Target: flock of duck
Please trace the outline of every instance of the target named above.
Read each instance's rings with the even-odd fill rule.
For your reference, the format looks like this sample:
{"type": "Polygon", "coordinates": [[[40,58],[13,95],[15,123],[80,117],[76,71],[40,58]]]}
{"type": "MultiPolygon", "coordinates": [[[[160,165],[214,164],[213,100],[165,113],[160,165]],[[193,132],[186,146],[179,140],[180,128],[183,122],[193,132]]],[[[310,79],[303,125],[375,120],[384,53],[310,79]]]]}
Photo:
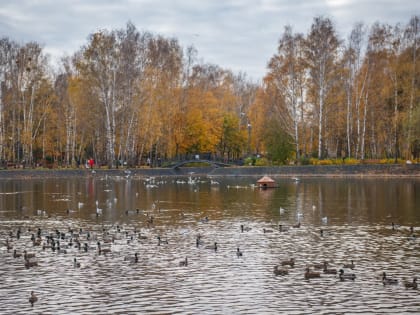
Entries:
{"type": "MultiPolygon", "coordinates": [[[[319,264],[314,264],[311,266],[307,266],[305,270],[304,277],[305,279],[320,278],[322,273],[311,269],[311,267],[314,269],[321,269],[323,274],[331,274],[338,275],[339,280],[342,281],[350,280],[354,281],[356,278],[356,274],[352,272],[356,267],[352,259],[351,263],[345,264],[339,270],[329,267],[329,263],[325,261],[319,264]],[[351,269],[351,272],[345,272],[345,269],[351,269]]],[[[275,264],[273,272],[277,276],[284,276],[289,274],[288,268],[294,268],[295,261],[292,257],[290,260],[282,261],[280,266],[275,264]]],[[[386,272],[382,272],[382,281],[383,285],[395,285],[399,284],[399,280],[395,278],[389,278],[386,274],[386,272]]],[[[417,278],[418,277],[414,277],[412,281],[408,281],[404,282],[404,286],[408,289],[418,289],[417,278]]]]}
{"type": "MultiPolygon", "coordinates": [[[[15,259],[21,259],[25,268],[33,268],[38,266],[37,253],[48,251],[57,254],[62,254],[82,252],[88,253],[93,251],[98,255],[106,255],[112,252],[111,245],[118,239],[128,243],[138,240],[144,240],[151,236],[142,235],[140,229],[126,230],[117,225],[114,232],[109,231],[115,226],[104,228],[98,232],[86,230],[81,228],[75,229],[47,231],[38,227],[25,231],[20,227],[15,231],[9,231],[3,244],[6,248],[7,252],[12,254],[15,259]],[[33,248],[33,252],[27,251],[29,247],[33,248]]],[[[323,275],[336,275],[340,281],[355,281],[357,277],[356,272],[356,265],[352,259],[349,263],[343,263],[339,269],[332,268],[327,261],[304,266],[303,278],[307,280],[319,278],[323,275]]],[[[290,268],[295,268],[298,262],[293,258],[281,262],[273,267],[274,276],[288,276],[290,268]]],[[[218,252],[219,247],[217,241],[210,245],[204,246],[203,236],[198,234],[195,239],[195,246],[218,252]]],[[[400,281],[387,275],[384,271],[381,278],[383,285],[398,285],[400,281]]],[[[301,225],[300,219],[296,224],[290,226],[278,225],[278,232],[284,232],[290,229],[299,229],[301,225]]],[[[418,289],[417,276],[410,281],[403,282],[404,287],[408,289],[418,289]]],[[[139,262],[138,253],[134,253],[123,258],[128,263],[135,264],[139,262]]],[[[168,244],[168,239],[156,234],[157,246],[168,244]]],[[[39,299],[33,290],[28,299],[32,307],[39,299]]],[[[151,227],[154,223],[153,215],[145,214],[147,226],[151,227]]],[[[142,210],[126,210],[124,215],[142,215],[142,210]]],[[[188,256],[179,261],[179,267],[187,267],[189,263],[188,256]]],[[[244,233],[250,231],[250,227],[241,224],[239,232],[244,233]]],[[[73,268],[81,268],[81,263],[74,256],[73,261],[73,268]]],[[[96,201],[96,216],[102,216],[102,211],[96,201]]],[[[236,256],[241,259],[245,254],[237,247],[236,256]]],[[[415,237],[414,227],[410,227],[410,237],[415,237]]],[[[204,217],[200,222],[205,223],[209,222],[209,217],[204,217]]],[[[263,233],[270,233],[274,230],[263,228],[263,233]]],[[[327,224],[328,218],[323,216],[322,223],[327,224]]],[[[392,223],[392,230],[397,230],[398,226],[392,223]]],[[[321,228],[319,236],[324,237],[324,232],[321,228]]],[[[280,207],[280,216],[286,211],[280,207]]],[[[83,203],[79,203],[78,208],[83,207],[83,203]]],[[[153,203],[153,209],[158,207],[153,203]]],[[[37,213],[42,216],[45,213],[37,213]]]]}
{"type": "MultiPolygon", "coordinates": [[[[9,231],[4,244],[8,253],[11,253],[15,259],[22,259],[25,268],[32,268],[38,266],[37,253],[41,252],[50,251],[56,254],[62,254],[94,251],[99,255],[106,255],[111,253],[111,245],[118,239],[123,241],[129,243],[135,240],[144,240],[148,238],[135,228],[132,231],[126,230],[117,225],[114,234],[105,228],[99,233],[83,229],[63,231],[57,229],[54,231],[45,231],[40,228],[30,229],[23,231],[20,227],[15,231],[9,231]],[[27,248],[30,246],[35,249],[34,252],[28,252],[27,248]]],[[[341,268],[337,269],[332,268],[327,261],[325,261],[305,266],[303,277],[307,280],[321,277],[321,275],[336,275],[340,281],[354,281],[357,277],[353,270],[357,269],[353,259],[348,263],[342,264],[341,268]]],[[[273,267],[273,272],[275,276],[288,276],[290,268],[295,268],[297,261],[293,258],[281,262],[273,267]]],[[[382,277],[382,281],[383,285],[399,285],[399,280],[388,276],[384,271],[382,277]]],[[[139,262],[138,252],[124,257],[124,261],[134,264],[139,262]]],[[[414,277],[412,281],[402,283],[406,289],[418,289],[417,277],[414,277]]],[[[288,227],[279,224],[278,229],[281,233],[290,228],[300,228],[301,225],[299,221],[296,225],[288,227]]],[[[29,298],[29,302],[32,306],[39,300],[34,291],[32,291],[29,298]]],[[[168,244],[168,240],[157,234],[157,246],[168,244]]],[[[202,235],[198,234],[195,241],[196,248],[204,245],[202,235]]],[[[214,251],[218,251],[218,242],[202,247],[214,251]]],[[[179,267],[187,267],[189,263],[187,256],[179,262],[179,267]]],[[[75,256],[73,259],[73,268],[81,268],[81,264],[75,256]]],[[[243,233],[250,231],[250,227],[240,225],[240,232],[243,233]]],[[[235,255],[239,258],[245,255],[238,246],[235,255]]],[[[153,217],[148,215],[148,226],[153,223],[153,217]]],[[[262,233],[268,233],[273,232],[273,230],[264,228],[262,233]]],[[[206,223],[210,220],[206,216],[201,222],[206,223]]],[[[398,229],[396,225],[392,224],[392,230],[398,229]]],[[[414,229],[412,226],[409,231],[414,235],[414,229]]],[[[321,237],[323,232],[321,229],[321,237]]]]}
{"type": "MultiPolygon", "coordinates": [[[[322,274],[331,274],[338,275],[338,280],[343,281],[350,280],[354,281],[356,278],[356,274],[352,271],[357,267],[352,259],[349,263],[344,263],[339,270],[329,267],[329,264],[326,260],[321,263],[315,263],[310,266],[306,266],[304,276],[305,279],[320,278],[322,274]],[[322,271],[317,271],[316,269],[320,269],[322,271]],[[344,270],[352,270],[348,272],[344,270]]],[[[275,265],[273,271],[276,276],[284,276],[289,274],[289,268],[294,268],[295,264],[294,258],[290,258],[289,260],[283,261],[279,265],[275,265]]],[[[386,272],[383,272],[381,279],[383,285],[398,285],[400,280],[387,276],[386,272]]],[[[415,276],[411,281],[406,281],[403,283],[405,288],[417,290],[418,288],[417,280],[419,279],[415,276]]],[[[416,236],[413,225],[409,230],[408,239],[415,240],[416,236]]],[[[391,226],[393,231],[399,230],[399,226],[392,222],[391,226]]],[[[279,224],[279,231],[284,231],[286,228],[279,224]]],[[[300,228],[300,220],[296,225],[292,226],[295,228],[300,228]]],[[[320,236],[323,237],[324,233],[323,229],[320,229],[320,236]]],[[[321,222],[326,223],[327,222],[327,218],[323,217],[321,222]]],[[[285,210],[280,207],[280,214],[283,214],[285,210]]],[[[242,225],[240,230],[244,231],[244,227],[242,225]]],[[[264,228],[264,233],[268,232],[264,228]]]]}

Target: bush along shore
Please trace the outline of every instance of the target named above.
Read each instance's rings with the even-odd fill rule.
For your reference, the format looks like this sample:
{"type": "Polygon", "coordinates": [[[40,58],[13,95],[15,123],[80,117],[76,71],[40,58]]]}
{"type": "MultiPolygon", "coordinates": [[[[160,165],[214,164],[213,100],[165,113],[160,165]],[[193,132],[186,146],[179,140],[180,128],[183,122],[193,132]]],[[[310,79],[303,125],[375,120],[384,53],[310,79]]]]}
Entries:
{"type": "Polygon", "coordinates": [[[269,175],[275,177],[292,177],[296,176],[305,177],[420,177],[420,164],[361,164],[357,165],[316,165],[294,166],[283,166],[261,167],[256,166],[228,167],[219,167],[215,165],[210,165],[207,167],[188,167],[166,168],[141,168],[119,169],[21,169],[12,169],[0,170],[0,179],[27,178],[61,178],[70,177],[107,176],[121,176],[135,178],[139,178],[155,176],[191,176],[192,173],[196,176],[225,177],[236,176],[258,176],[269,175]]]}

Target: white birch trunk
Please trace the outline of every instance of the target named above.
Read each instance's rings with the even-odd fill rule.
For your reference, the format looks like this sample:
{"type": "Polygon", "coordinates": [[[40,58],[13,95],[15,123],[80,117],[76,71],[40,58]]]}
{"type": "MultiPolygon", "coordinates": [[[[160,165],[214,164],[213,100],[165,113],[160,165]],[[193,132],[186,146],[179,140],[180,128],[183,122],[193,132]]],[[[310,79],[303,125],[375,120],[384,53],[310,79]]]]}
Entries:
{"type": "Polygon", "coordinates": [[[416,72],[417,50],[417,37],[418,29],[417,18],[412,21],[413,25],[413,43],[412,72],[410,94],[409,108],[408,115],[408,120],[407,143],[407,149],[406,147],[407,155],[407,159],[411,158],[411,154],[410,149],[412,139],[412,120],[416,90],[416,72]]]}
{"type": "Polygon", "coordinates": [[[348,82],[347,87],[347,94],[346,121],[346,126],[347,146],[347,153],[348,157],[351,157],[351,132],[350,128],[351,124],[351,107],[352,103],[351,101],[352,93],[351,84],[352,80],[350,78],[350,82],[348,82]]]}
{"type": "Polygon", "coordinates": [[[362,160],[365,159],[365,145],[366,127],[367,116],[368,102],[368,92],[366,92],[365,99],[365,103],[363,117],[363,125],[361,139],[361,158],[362,160]]]}
{"type": "Polygon", "coordinates": [[[66,146],[65,153],[66,151],[65,156],[66,166],[69,166],[70,162],[70,155],[71,137],[71,122],[70,111],[68,107],[65,114],[66,115],[65,119],[66,131],[66,143],[65,148],[66,146]]]}
{"type": "Polygon", "coordinates": [[[323,136],[323,116],[324,102],[323,87],[321,86],[319,90],[319,110],[318,117],[319,115],[318,126],[318,159],[320,159],[322,158],[323,136]]]}
{"type": "Polygon", "coordinates": [[[0,160],[4,160],[6,159],[4,154],[5,150],[4,149],[5,142],[4,141],[4,128],[3,123],[4,125],[3,112],[2,90],[4,78],[4,69],[0,69],[1,73],[0,74],[0,160]]]}

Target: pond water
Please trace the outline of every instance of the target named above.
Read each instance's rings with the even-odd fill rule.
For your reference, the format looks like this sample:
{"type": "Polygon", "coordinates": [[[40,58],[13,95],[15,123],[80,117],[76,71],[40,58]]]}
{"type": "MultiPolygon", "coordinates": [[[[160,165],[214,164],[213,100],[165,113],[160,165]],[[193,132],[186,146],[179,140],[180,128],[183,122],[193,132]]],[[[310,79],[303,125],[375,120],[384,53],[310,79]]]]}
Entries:
{"type": "Polygon", "coordinates": [[[420,290],[407,289],[404,284],[420,274],[420,180],[415,178],[381,179],[345,179],[327,178],[277,179],[278,188],[262,190],[253,187],[257,178],[150,178],[144,179],[93,175],[85,178],[6,180],[0,181],[0,284],[1,314],[314,314],[420,314],[420,290]],[[356,274],[356,280],[340,281],[338,275],[325,273],[315,265],[328,261],[328,267],[356,274]],[[287,275],[275,275],[272,268],[291,258],[295,260],[294,268],[289,267],[287,275]],[[14,250],[35,254],[36,266],[26,268],[24,257],[13,258],[14,250]],[[399,281],[394,285],[383,285],[382,272],[399,281]],[[303,277],[308,266],[312,272],[320,272],[320,277],[307,280],[303,277]],[[33,307],[28,300],[33,290],[38,298],[33,307]],[[354,261],[354,269],[342,267],[354,261]],[[418,237],[412,237],[411,226],[418,237]],[[292,227],[300,222],[300,227],[292,227]]]}

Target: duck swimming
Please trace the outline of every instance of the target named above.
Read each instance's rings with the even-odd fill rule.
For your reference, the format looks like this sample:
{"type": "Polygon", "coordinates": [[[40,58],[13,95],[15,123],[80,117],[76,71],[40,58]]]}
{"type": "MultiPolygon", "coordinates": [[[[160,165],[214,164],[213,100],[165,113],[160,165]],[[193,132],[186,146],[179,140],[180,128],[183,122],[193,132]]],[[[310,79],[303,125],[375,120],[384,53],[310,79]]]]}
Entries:
{"type": "Polygon", "coordinates": [[[339,277],[341,281],[349,280],[353,280],[354,281],[356,277],[357,276],[353,273],[349,273],[345,274],[343,269],[340,269],[339,272],[339,277]]]}
{"type": "Polygon", "coordinates": [[[38,299],[34,292],[35,291],[31,291],[31,296],[29,298],[29,302],[30,302],[32,307],[33,307],[35,302],[37,302],[38,299]]]}
{"type": "Polygon", "coordinates": [[[416,290],[418,287],[417,281],[417,277],[414,277],[412,281],[413,282],[405,282],[404,284],[407,289],[411,289],[409,288],[416,290]]]}
{"type": "Polygon", "coordinates": [[[352,259],[350,264],[344,264],[343,267],[344,268],[354,269],[355,267],[353,260],[352,259]]]}
{"type": "Polygon", "coordinates": [[[32,267],[38,266],[38,265],[37,261],[33,260],[25,260],[25,267],[28,269],[32,267]]]}
{"type": "Polygon", "coordinates": [[[299,221],[297,224],[293,225],[293,228],[300,228],[301,227],[301,223],[299,221]]]}
{"type": "Polygon", "coordinates": [[[287,265],[291,267],[292,268],[293,268],[295,263],[295,259],[293,258],[288,259],[290,260],[282,261],[281,264],[283,266],[287,266],[287,265]]]}
{"type": "Polygon", "coordinates": [[[286,275],[288,274],[288,270],[283,268],[281,269],[280,270],[278,265],[277,265],[275,266],[274,267],[273,272],[276,276],[281,275],[281,276],[286,275]]]}
{"type": "Polygon", "coordinates": [[[203,244],[202,239],[201,241],[201,236],[199,233],[196,238],[196,247],[198,247],[203,244]]]}
{"type": "Polygon", "coordinates": [[[218,247],[217,242],[215,242],[214,245],[210,245],[206,246],[207,249],[211,249],[212,250],[217,251],[218,247]]]}
{"type": "Polygon", "coordinates": [[[337,274],[337,270],[335,269],[328,269],[327,265],[329,264],[325,261],[324,263],[324,267],[323,272],[327,274],[337,274]]]}
{"type": "Polygon", "coordinates": [[[398,225],[393,222],[391,223],[392,229],[393,230],[395,230],[399,229],[399,225],[398,225]]]}
{"type": "Polygon", "coordinates": [[[110,253],[111,252],[111,248],[103,248],[102,249],[101,244],[99,241],[97,242],[99,255],[102,254],[110,253]]]}
{"type": "Polygon", "coordinates": [[[77,262],[76,257],[74,259],[74,268],[80,268],[81,266],[80,262],[77,262]]]}
{"type": "Polygon", "coordinates": [[[179,266],[187,266],[188,264],[188,259],[186,256],[185,259],[179,262],[179,266]]]}
{"type": "Polygon", "coordinates": [[[35,256],[35,254],[33,253],[27,253],[26,249],[25,251],[24,249],[24,258],[25,260],[29,260],[30,258],[34,258],[35,256]]]}
{"type": "Polygon", "coordinates": [[[387,276],[385,272],[383,272],[382,277],[382,281],[384,285],[394,285],[398,284],[398,280],[397,279],[389,278],[387,276]]]}
{"type": "Polygon", "coordinates": [[[138,253],[135,253],[134,256],[126,256],[124,259],[124,261],[129,261],[131,263],[138,263],[138,253]]]}
{"type": "Polygon", "coordinates": [[[279,232],[283,232],[288,231],[289,228],[284,226],[281,224],[279,224],[279,232]]]}
{"type": "Polygon", "coordinates": [[[161,237],[161,236],[156,237],[158,238],[158,246],[160,246],[162,244],[168,244],[168,240],[167,239],[163,240],[161,237]]]}
{"type": "Polygon", "coordinates": [[[244,231],[246,232],[251,230],[251,228],[247,227],[246,227],[243,225],[239,226],[241,227],[241,232],[245,232],[244,231]]]}
{"type": "Polygon", "coordinates": [[[243,254],[240,250],[238,246],[237,251],[236,253],[237,257],[242,257],[243,255],[243,254]]]}
{"type": "Polygon", "coordinates": [[[314,269],[324,269],[327,264],[328,266],[328,262],[325,261],[321,263],[313,263],[312,266],[314,269]]]}
{"type": "Polygon", "coordinates": [[[308,269],[307,267],[304,275],[305,279],[316,278],[320,278],[320,274],[321,273],[317,272],[310,271],[309,267],[308,269]]]}

